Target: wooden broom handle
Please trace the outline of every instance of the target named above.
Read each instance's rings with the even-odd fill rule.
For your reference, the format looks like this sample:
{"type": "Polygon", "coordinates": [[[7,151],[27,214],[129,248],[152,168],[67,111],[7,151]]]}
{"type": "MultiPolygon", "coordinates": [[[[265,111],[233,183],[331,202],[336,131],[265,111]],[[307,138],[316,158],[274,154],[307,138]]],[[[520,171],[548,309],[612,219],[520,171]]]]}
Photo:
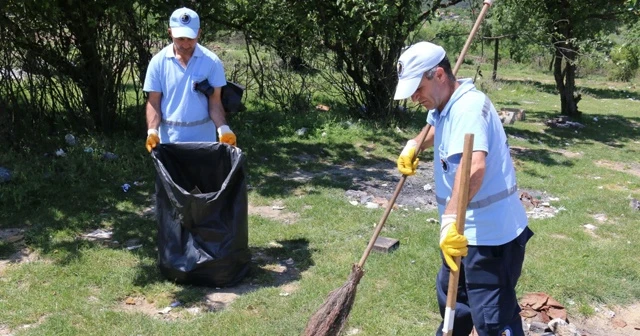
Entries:
{"type": "MultiPolygon", "coordinates": [[[[360,260],[357,265],[361,269],[374,246],[377,239],[393,207],[397,198],[400,193],[408,175],[402,175],[398,184],[391,198],[387,203],[387,206],[384,213],[377,226],[360,260]]],[[[420,137],[416,151],[414,155],[414,161],[416,157],[417,158],[421,151],[421,145],[424,141],[430,130],[431,126],[429,123],[426,127],[426,132],[420,137]]]]}

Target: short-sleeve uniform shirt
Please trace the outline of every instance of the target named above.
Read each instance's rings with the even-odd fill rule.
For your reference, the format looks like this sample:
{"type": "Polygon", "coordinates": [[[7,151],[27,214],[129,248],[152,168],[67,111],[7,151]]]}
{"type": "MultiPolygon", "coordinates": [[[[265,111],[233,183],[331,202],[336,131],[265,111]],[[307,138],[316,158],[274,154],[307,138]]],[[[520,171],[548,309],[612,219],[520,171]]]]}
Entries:
{"type": "Polygon", "coordinates": [[[210,117],[208,110],[208,98],[202,93],[195,90],[195,84],[207,79],[212,87],[223,87],[226,83],[223,64],[216,54],[197,44],[193,55],[184,69],[178,61],[174,53],[173,44],[170,44],[152,58],[147,69],[143,90],[147,92],[162,92],[161,105],[162,121],[159,131],[161,143],[184,142],[213,142],[217,140],[216,127],[210,117]]]}
{"type": "Polygon", "coordinates": [[[471,245],[481,245],[494,246],[506,243],[516,238],[527,227],[527,216],[517,194],[516,174],[510,154],[507,138],[495,108],[487,96],[476,88],[470,79],[459,80],[460,84],[442,111],[431,110],[426,121],[435,128],[434,149],[434,176],[440,216],[443,214],[446,204],[450,199],[454,184],[456,171],[461,161],[465,134],[474,133],[473,151],[486,151],[486,169],[480,189],[470,202],[467,209],[464,233],[471,245]]]}

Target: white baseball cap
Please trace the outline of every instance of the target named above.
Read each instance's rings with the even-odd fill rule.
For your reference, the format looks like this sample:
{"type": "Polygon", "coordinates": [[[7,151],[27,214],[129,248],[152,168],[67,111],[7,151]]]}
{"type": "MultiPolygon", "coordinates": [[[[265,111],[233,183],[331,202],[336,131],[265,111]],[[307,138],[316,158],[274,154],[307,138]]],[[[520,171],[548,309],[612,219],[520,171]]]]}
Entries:
{"type": "Polygon", "coordinates": [[[399,79],[394,97],[395,101],[408,98],[417,90],[423,74],[437,65],[443,60],[446,54],[442,47],[429,42],[420,42],[411,46],[402,53],[397,64],[397,71],[399,79]]]}
{"type": "Polygon", "coordinates": [[[198,14],[194,11],[185,7],[177,9],[173,12],[170,18],[169,26],[171,29],[171,33],[174,38],[186,37],[187,38],[194,39],[197,37],[200,26],[200,20],[198,14]]]}

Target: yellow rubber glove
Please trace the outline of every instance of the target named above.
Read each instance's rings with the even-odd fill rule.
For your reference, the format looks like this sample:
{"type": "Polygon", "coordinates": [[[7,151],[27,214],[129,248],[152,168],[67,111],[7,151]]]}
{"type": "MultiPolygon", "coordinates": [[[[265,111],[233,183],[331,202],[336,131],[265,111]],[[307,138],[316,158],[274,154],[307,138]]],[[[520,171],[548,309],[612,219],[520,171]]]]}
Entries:
{"type": "Polygon", "coordinates": [[[147,137],[145,146],[149,153],[151,152],[153,148],[155,148],[160,141],[158,134],[158,131],[155,129],[149,129],[148,131],[148,135],[147,137]]]}
{"type": "Polygon", "coordinates": [[[443,215],[441,220],[440,241],[440,246],[444,256],[445,261],[452,271],[458,271],[458,269],[452,257],[462,257],[468,255],[468,239],[463,235],[458,233],[456,226],[456,215],[443,215]]]}
{"type": "Polygon", "coordinates": [[[218,138],[219,142],[225,143],[234,146],[236,146],[236,137],[235,135],[229,127],[228,125],[223,125],[218,128],[218,138]]]}
{"type": "Polygon", "coordinates": [[[418,166],[419,161],[417,157],[414,161],[413,159],[414,158],[417,146],[417,142],[414,140],[409,140],[398,158],[397,163],[397,167],[401,174],[408,176],[414,175],[418,166]]]}

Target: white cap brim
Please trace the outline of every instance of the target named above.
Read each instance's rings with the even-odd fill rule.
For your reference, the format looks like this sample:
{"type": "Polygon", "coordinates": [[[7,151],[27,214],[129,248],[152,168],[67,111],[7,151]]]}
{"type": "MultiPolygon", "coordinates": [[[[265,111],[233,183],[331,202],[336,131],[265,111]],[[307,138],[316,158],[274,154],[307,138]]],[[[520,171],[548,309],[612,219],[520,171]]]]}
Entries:
{"type": "Polygon", "coordinates": [[[197,31],[194,30],[188,27],[171,27],[171,32],[173,37],[176,38],[187,37],[185,38],[195,39],[197,36],[197,31]]]}
{"type": "Polygon", "coordinates": [[[418,87],[420,83],[422,76],[417,77],[409,79],[403,79],[399,80],[394,97],[394,100],[400,100],[405,99],[409,97],[414,94],[418,87]]]}

